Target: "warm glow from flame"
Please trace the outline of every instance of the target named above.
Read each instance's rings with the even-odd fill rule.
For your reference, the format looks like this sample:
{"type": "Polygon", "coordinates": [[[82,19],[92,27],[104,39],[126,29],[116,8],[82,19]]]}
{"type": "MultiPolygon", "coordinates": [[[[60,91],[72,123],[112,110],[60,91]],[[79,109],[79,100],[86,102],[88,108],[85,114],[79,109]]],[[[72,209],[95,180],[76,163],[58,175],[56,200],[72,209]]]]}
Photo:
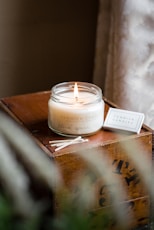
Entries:
{"type": "Polygon", "coordinates": [[[78,99],[78,88],[77,83],[75,83],[74,88],[74,97],[77,101],[78,99]]]}

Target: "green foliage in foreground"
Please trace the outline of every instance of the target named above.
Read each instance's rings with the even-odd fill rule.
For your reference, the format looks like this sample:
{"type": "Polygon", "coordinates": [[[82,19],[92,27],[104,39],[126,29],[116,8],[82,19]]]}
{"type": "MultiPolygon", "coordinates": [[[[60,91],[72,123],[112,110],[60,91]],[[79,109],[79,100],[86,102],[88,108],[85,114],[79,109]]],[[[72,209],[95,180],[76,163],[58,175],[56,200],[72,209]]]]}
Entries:
{"type": "Polygon", "coordinates": [[[39,229],[40,222],[39,218],[27,219],[29,220],[18,218],[20,217],[15,216],[15,213],[10,203],[6,197],[4,195],[0,194],[0,229],[3,230],[35,230],[39,229]]]}
{"type": "Polygon", "coordinates": [[[84,211],[78,209],[71,204],[66,205],[61,208],[64,210],[61,210],[60,214],[53,218],[50,216],[43,215],[31,218],[32,219],[25,219],[15,216],[15,213],[8,199],[2,194],[0,194],[0,229],[5,230],[40,230],[38,229],[47,230],[52,230],[50,229],[59,230],[76,230],[81,229],[79,230],[102,229],[108,229],[110,221],[110,219],[109,215],[105,214],[102,216],[97,216],[93,213],[89,213],[89,216],[82,212],[84,211]]]}

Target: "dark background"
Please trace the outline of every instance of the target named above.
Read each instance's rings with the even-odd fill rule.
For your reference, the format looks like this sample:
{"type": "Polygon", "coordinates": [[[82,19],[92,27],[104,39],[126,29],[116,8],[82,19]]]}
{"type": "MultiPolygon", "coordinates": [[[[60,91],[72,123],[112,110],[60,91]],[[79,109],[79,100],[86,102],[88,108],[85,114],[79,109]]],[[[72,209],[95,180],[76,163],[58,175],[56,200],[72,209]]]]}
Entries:
{"type": "Polygon", "coordinates": [[[98,4],[98,0],[80,0],[76,1],[66,0],[48,0],[44,1],[20,0],[0,0],[0,97],[33,92],[51,89],[53,85],[60,82],[73,80],[92,82],[96,30],[98,4]]]}

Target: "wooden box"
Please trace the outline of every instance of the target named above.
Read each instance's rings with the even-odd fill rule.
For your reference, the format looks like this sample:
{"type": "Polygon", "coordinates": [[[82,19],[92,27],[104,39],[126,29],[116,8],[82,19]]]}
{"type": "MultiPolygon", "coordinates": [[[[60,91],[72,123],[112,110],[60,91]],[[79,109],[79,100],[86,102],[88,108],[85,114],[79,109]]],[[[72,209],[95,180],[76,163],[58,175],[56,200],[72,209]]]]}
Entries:
{"type": "MultiPolygon", "coordinates": [[[[130,226],[134,227],[148,223],[149,219],[150,203],[148,192],[144,185],[142,176],[131,157],[123,146],[125,143],[129,148],[132,151],[131,147],[134,141],[140,148],[146,156],[149,164],[152,163],[152,133],[150,129],[144,125],[143,126],[139,134],[130,134],[118,133],[110,131],[102,130],[93,135],[88,137],[88,142],[67,147],[59,151],[55,152],[53,147],[50,147],[49,140],[64,139],[66,138],[59,136],[51,131],[48,127],[47,119],[48,115],[48,102],[50,95],[49,91],[44,92],[41,92],[24,95],[20,95],[1,99],[1,108],[11,115],[14,119],[27,129],[28,129],[32,136],[36,138],[41,148],[59,164],[65,184],[70,189],[74,189],[74,186],[79,176],[85,176],[88,172],[89,168],[80,155],[80,152],[85,152],[82,154],[92,154],[94,158],[103,157],[108,164],[108,168],[104,169],[104,174],[112,173],[115,178],[120,181],[127,194],[124,199],[120,200],[119,209],[121,204],[127,204],[127,214],[133,212],[134,218],[130,224],[130,226]]],[[[120,187],[117,182],[106,181],[99,178],[100,177],[94,177],[91,185],[91,189],[95,189],[96,194],[94,203],[91,209],[95,210],[95,216],[101,215],[102,210],[104,213],[104,208],[109,207],[112,203],[112,196],[110,192],[113,187],[120,187]]],[[[104,98],[105,104],[105,116],[110,106],[111,107],[116,107],[104,98]]],[[[141,160],[142,154],[139,149],[133,149],[133,154],[137,155],[140,162],[141,160]]],[[[104,167],[104,163],[102,160],[102,167],[104,167]]]]}

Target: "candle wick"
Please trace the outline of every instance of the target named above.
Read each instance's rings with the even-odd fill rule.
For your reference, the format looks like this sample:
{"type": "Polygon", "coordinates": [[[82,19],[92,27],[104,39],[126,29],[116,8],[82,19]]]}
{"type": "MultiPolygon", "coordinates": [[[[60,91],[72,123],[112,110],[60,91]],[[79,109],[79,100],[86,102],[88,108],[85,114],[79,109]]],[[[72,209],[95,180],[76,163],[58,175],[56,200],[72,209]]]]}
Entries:
{"type": "Polygon", "coordinates": [[[75,100],[77,103],[78,101],[78,97],[76,95],[75,100]]]}

